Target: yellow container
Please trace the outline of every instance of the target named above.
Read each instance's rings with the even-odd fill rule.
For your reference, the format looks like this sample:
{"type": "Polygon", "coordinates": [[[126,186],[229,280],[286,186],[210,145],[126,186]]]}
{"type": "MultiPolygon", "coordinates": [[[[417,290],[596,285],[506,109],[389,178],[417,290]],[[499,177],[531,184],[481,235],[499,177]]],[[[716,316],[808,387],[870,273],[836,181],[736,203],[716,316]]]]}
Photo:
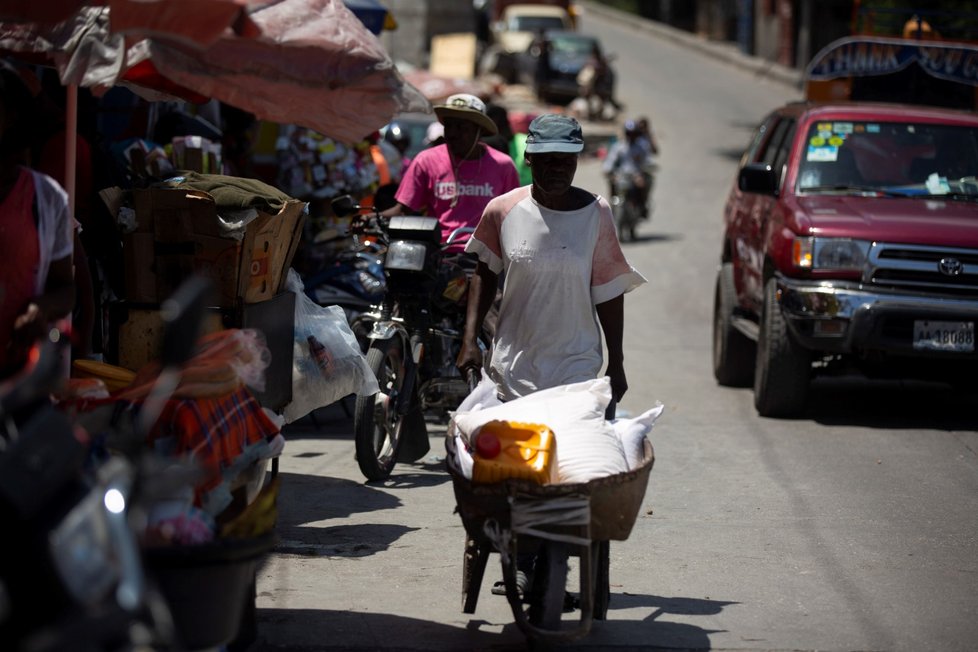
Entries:
{"type": "Polygon", "coordinates": [[[488,422],[480,428],[476,436],[474,455],[473,483],[495,483],[511,478],[523,479],[544,485],[551,481],[556,449],[555,436],[546,425],[496,420],[488,422]]]}

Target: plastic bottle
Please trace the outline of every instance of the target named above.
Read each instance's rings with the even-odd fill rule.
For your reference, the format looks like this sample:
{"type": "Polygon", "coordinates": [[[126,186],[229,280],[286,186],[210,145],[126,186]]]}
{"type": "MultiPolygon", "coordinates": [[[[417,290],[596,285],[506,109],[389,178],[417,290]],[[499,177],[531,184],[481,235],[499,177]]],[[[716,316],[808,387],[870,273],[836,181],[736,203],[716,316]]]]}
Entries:
{"type": "Polygon", "coordinates": [[[308,335],[307,340],[311,356],[324,376],[329,375],[331,360],[328,351],[322,343],[313,335],[308,335]]]}

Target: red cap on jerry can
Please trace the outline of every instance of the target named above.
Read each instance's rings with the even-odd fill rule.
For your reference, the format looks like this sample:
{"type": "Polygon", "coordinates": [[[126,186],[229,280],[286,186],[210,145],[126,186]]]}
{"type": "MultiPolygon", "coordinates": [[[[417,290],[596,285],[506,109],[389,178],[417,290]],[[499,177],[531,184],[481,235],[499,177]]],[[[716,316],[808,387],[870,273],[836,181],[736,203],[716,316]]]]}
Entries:
{"type": "Polygon", "coordinates": [[[476,452],[478,456],[487,459],[491,459],[497,457],[501,450],[501,445],[497,436],[491,433],[486,432],[484,433],[479,433],[476,439],[476,452]]]}

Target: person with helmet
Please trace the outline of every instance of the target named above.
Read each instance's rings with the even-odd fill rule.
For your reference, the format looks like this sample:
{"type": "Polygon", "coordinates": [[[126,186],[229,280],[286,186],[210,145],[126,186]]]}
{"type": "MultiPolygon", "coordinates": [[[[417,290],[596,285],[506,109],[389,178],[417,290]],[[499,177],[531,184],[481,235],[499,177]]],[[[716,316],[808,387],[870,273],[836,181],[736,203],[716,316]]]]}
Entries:
{"type": "MultiPolygon", "coordinates": [[[[387,217],[411,213],[422,213],[439,218],[444,240],[458,227],[475,227],[489,201],[519,186],[517,170],[509,156],[481,142],[481,136],[497,134],[497,126],[487,114],[486,106],[478,97],[468,94],[457,94],[449,97],[445,103],[434,107],[435,114],[444,128],[444,144],[433,146],[418,153],[406,171],[395,195],[397,206],[382,212],[387,217]]],[[[448,250],[461,251],[466,238],[462,238],[448,250]]]]}
{"type": "Polygon", "coordinates": [[[617,196],[623,192],[633,192],[638,195],[637,201],[642,210],[642,219],[648,218],[648,195],[652,182],[653,154],[651,141],[647,138],[638,121],[628,120],[623,124],[624,138],[615,142],[608,152],[603,164],[603,171],[609,182],[609,192],[611,196],[617,196]],[[621,179],[630,179],[629,188],[618,188],[621,179]]]}
{"type": "Polygon", "coordinates": [[[406,128],[396,121],[392,121],[387,127],[384,134],[384,140],[395,148],[398,152],[400,156],[400,168],[402,173],[408,168],[411,158],[407,155],[407,151],[410,147],[412,143],[411,137],[406,128]]]}

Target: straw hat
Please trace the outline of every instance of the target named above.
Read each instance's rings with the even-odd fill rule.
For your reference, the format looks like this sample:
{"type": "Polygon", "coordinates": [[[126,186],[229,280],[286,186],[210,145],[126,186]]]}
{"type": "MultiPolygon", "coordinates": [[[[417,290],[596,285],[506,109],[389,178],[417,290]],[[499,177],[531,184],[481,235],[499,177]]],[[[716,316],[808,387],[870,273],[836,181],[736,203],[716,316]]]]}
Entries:
{"type": "Polygon", "coordinates": [[[496,124],[488,117],[485,104],[476,96],[469,94],[456,94],[447,98],[445,104],[435,106],[434,111],[441,122],[446,118],[453,118],[465,120],[472,122],[479,126],[485,134],[494,135],[498,132],[496,124]]]}

